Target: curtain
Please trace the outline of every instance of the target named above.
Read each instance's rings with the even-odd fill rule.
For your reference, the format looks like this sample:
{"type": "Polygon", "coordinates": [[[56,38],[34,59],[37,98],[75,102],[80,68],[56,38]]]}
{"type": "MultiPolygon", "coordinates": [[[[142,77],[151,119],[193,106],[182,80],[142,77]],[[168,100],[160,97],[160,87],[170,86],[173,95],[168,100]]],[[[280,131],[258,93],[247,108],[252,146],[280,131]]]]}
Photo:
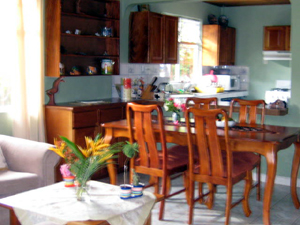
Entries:
{"type": "Polygon", "coordinates": [[[43,108],[44,98],[44,84],[43,33],[43,0],[10,0],[0,2],[0,15],[2,34],[0,37],[0,49],[2,49],[1,64],[0,76],[9,77],[11,86],[11,109],[10,114],[12,121],[12,128],[13,136],[39,141],[45,141],[43,108]]]}

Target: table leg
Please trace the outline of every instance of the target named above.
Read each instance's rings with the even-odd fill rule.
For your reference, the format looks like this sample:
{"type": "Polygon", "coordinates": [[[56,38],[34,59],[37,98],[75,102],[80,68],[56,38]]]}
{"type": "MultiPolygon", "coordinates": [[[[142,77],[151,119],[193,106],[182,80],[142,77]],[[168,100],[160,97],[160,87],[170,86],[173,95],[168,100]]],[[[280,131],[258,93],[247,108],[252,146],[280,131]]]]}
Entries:
{"type": "Polygon", "coordinates": [[[21,224],[18,219],[16,215],[15,214],[13,209],[10,209],[10,225],[21,225],[21,224]]]}
{"type": "Polygon", "coordinates": [[[294,205],[296,209],[299,209],[300,205],[299,199],[297,195],[297,180],[299,167],[300,159],[300,144],[299,142],[295,142],[297,143],[294,143],[295,147],[295,151],[294,152],[292,168],[291,175],[291,185],[290,183],[291,189],[291,194],[294,205]]]}
{"type": "Polygon", "coordinates": [[[264,195],[263,206],[263,222],[265,225],[269,225],[271,224],[270,219],[270,209],[272,196],[275,178],[276,174],[277,160],[277,153],[273,146],[270,148],[272,148],[270,152],[270,149],[266,155],[265,154],[267,165],[267,173],[265,189],[264,195]]]}
{"type": "MultiPolygon", "coordinates": [[[[117,183],[117,178],[116,174],[117,174],[116,168],[113,162],[113,159],[111,159],[107,161],[108,163],[107,167],[110,179],[110,184],[116,185],[117,183]]],[[[113,129],[111,128],[106,128],[105,130],[104,143],[110,144],[112,143],[113,135],[113,129]]]]}

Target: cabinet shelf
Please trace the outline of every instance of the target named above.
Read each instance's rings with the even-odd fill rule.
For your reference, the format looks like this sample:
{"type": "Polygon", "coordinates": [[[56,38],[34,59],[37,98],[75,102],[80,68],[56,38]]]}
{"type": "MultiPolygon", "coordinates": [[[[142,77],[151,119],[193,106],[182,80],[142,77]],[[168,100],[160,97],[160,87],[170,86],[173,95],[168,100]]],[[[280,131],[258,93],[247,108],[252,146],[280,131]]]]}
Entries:
{"type": "Polygon", "coordinates": [[[92,38],[107,39],[114,39],[118,40],[121,38],[117,37],[107,37],[92,35],[85,34],[81,35],[83,34],[79,35],[73,34],[61,33],[62,36],[76,37],[77,39],[77,37],[80,38],[92,38]]]}
{"type": "Polygon", "coordinates": [[[103,21],[101,20],[114,21],[119,21],[119,19],[117,18],[111,18],[103,16],[93,16],[85,14],[70,13],[62,12],[61,15],[64,16],[76,17],[81,18],[91,19],[95,20],[99,20],[103,21]]]}
{"type": "Polygon", "coordinates": [[[106,58],[116,58],[120,57],[117,55],[89,55],[73,54],[61,54],[61,56],[70,57],[91,57],[95,58],[93,57],[106,58]]]}
{"type": "Polygon", "coordinates": [[[64,67],[64,72],[67,77],[74,66],[78,67],[82,74],[85,74],[89,66],[96,67],[99,72],[102,58],[112,59],[115,63],[113,67],[113,74],[118,75],[120,64],[119,58],[120,52],[120,1],[116,0],[87,0],[83,1],[71,0],[58,1],[46,0],[46,76],[59,77],[61,73],[60,66],[64,67]],[[100,33],[104,27],[111,28],[113,37],[96,36],[95,33],[100,33]],[[74,34],[76,30],[80,30],[82,34],[78,35],[74,34]],[[109,55],[102,55],[106,52],[109,55]],[[69,30],[71,34],[65,32],[69,30]]]}

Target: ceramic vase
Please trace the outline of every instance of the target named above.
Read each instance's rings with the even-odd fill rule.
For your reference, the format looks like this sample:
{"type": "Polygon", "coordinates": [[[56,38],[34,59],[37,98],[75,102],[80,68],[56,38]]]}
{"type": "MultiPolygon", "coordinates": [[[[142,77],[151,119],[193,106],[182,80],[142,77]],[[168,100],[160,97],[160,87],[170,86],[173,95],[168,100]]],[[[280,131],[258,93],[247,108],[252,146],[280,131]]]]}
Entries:
{"type": "Polygon", "coordinates": [[[172,115],[172,120],[174,124],[178,124],[180,121],[180,113],[178,112],[173,112],[172,115]]]}

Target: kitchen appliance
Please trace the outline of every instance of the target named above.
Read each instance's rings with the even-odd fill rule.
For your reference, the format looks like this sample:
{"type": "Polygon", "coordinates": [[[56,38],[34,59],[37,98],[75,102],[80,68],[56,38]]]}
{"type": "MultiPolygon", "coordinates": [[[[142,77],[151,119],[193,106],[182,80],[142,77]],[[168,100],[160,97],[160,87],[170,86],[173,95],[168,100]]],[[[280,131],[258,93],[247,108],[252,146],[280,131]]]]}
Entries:
{"type": "Polygon", "coordinates": [[[276,83],[276,87],[269,90],[265,92],[265,102],[268,104],[273,103],[277,100],[280,100],[285,102],[288,103],[288,101],[291,96],[291,81],[289,80],[277,80],[276,83]]]}
{"type": "Polygon", "coordinates": [[[217,77],[217,81],[218,85],[222,86],[224,89],[224,91],[236,91],[241,89],[240,84],[240,79],[239,75],[216,75],[217,77]]]}
{"type": "Polygon", "coordinates": [[[291,97],[291,93],[290,89],[284,88],[274,88],[270,90],[265,92],[265,102],[268,104],[273,103],[277,100],[280,100],[286,102],[287,104],[290,97],[291,97]]]}

